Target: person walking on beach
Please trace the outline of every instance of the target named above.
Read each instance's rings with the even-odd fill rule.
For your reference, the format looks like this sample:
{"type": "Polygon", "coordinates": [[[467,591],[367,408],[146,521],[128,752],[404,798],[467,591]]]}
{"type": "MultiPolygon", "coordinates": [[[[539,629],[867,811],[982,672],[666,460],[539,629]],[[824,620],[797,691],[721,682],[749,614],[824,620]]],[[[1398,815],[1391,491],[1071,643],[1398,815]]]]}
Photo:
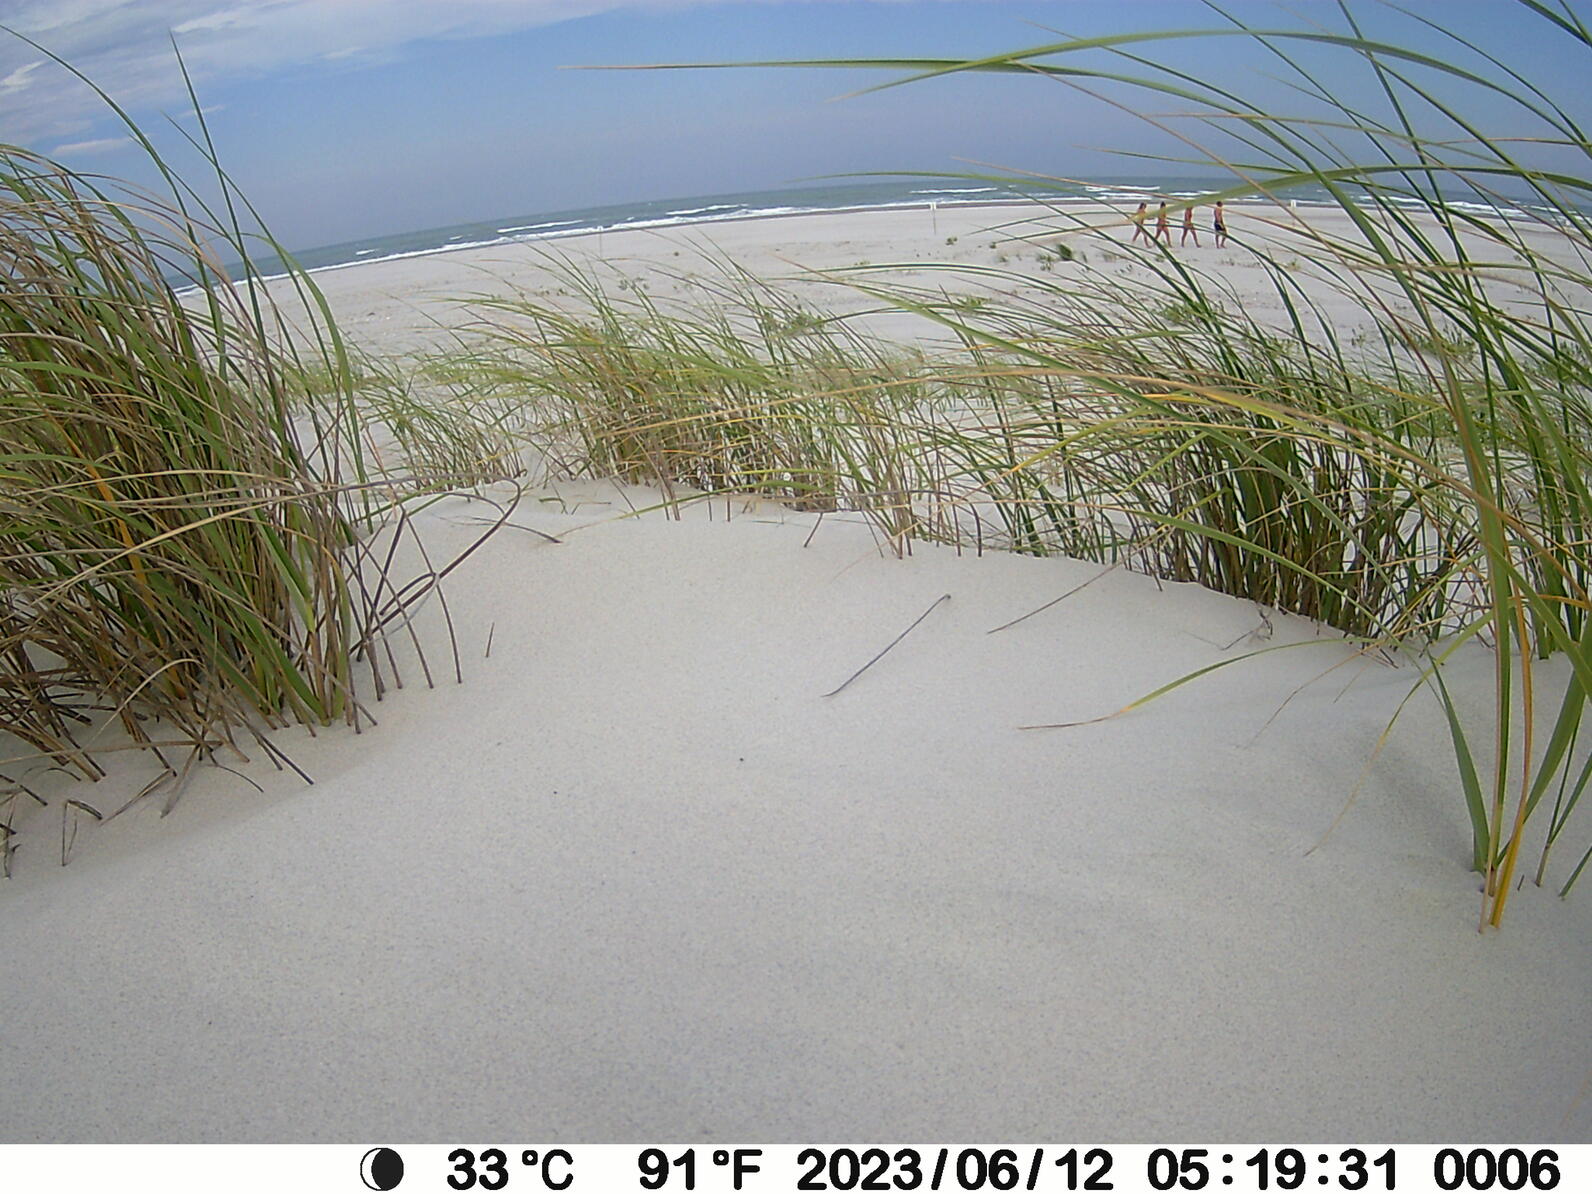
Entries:
{"type": "Polygon", "coordinates": [[[1194,222],[1194,208],[1192,204],[1185,208],[1182,225],[1180,240],[1180,246],[1185,245],[1191,235],[1197,248],[1200,244],[1194,222]]]}
{"type": "Polygon", "coordinates": [[[1218,248],[1225,247],[1227,240],[1227,230],[1223,202],[1219,200],[1215,203],[1213,227],[1215,244],[1218,248]]]}
{"type": "Polygon", "coordinates": [[[1154,236],[1158,240],[1164,240],[1168,247],[1170,246],[1170,232],[1167,205],[1164,201],[1160,203],[1157,215],[1156,228],[1154,236]]]}
{"type": "Polygon", "coordinates": [[[1141,202],[1136,212],[1131,217],[1135,225],[1135,230],[1130,240],[1130,245],[1136,242],[1142,237],[1149,243],[1149,237],[1144,226],[1148,215],[1146,202],[1141,202]]]}

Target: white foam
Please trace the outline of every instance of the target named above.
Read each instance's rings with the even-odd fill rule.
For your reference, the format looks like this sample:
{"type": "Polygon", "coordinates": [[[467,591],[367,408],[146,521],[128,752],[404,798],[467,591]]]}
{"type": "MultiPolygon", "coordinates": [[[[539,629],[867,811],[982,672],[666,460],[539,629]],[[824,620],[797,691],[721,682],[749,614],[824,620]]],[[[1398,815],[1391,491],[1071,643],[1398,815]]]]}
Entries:
{"type": "Polygon", "coordinates": [[[528,225],[507,227],[496,229],[500,234],[509,234],[518,232],[531,231],[574,224],[574,220],[557,220],[528,225]]]}

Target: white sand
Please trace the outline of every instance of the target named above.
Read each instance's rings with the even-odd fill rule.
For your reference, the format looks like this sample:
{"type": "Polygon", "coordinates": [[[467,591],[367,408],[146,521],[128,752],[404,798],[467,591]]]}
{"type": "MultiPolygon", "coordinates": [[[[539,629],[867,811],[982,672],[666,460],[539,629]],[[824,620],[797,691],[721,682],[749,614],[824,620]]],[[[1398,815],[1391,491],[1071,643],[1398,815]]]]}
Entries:
{"type": "MultiPolygon", "coordinates": [[[[1040,205],[975,205],[731,220],[698,225],[608,233],[425,255],[321,271],[316,276],[350,339],[386,354],[449,342],[448,330],[468,325],[475,316],[459,298],[526,293],[543,301],[558,301],[560,282],[547,267],[552,254],[584,268],[602,262],[607,270],[643,282],[654,297],[700,299],[701,289],[678,283],[677,275],[723,276],[707,257],[725,255],[757,276],[786,280],[789,292],[832,310],[856,311],[879,306],[878,301],[852,292],[840,283],[890,281],[959,293],[1014,289],[1007,281],[931,269],[891,270],[875,275],[844,272],[899,263],[958,265],[1028,273],[1042,282],[1106,274],[1149,285],[1156,275],[1127,245],[1131,227],[1120,210],[1080,203],[1058,213],[1040,205]],[[1079,260],[1043,268],[1039,257],[1059,241],[1073,248],[1079,260]],[[829,282],[788,280],[823,273],[829,282]]],[[[1363,309],[1316,276],[1305,261],[1310,245],[1294,231],[1306,225],[1335,241],[1359,242],[1347,216],[1322,208],[1237,204],[1226,211],[1232,240],[1224,250],[1214,247],[1209,209],[1198,209],[1198,245],[1180,246],[1181,228],[1174,220],[1171,237],[1175,256],[1253,315],[1282,329],[1289,326],[1273,280],[1256,254],[1267,253],[1322,309],[1346,343],[1364,319],[1363,309]]],[[[897,339],[944,336],[943,331],[913,316],[876,317],[866,326],[897,339]]],[[[1564,241],[1550,232],[1526,232],[1550,256],[1559,255],[1564,241]]],[[[1470,237],[1469,247],[1480,261],[1496,261],[1499,252],[1470,237]]],[[[1392,310],[1405,309],[1391,285],[1383,288],[1392,310]]],[[[1507,300],[1516,290],[1500,285],[1495,291],[1507,300]]],[[[277,294],[290,306],[291,292],[279,285],[277,294]]]]}
{"type": "MultiPolygon", "coordinates": [[[[682,519],[615,517],[654,495],[591,482],[528,495],[515,520],[563,538],[557,546],[510,528],[484,547],[448,588],[467,682],[407,689],[377,707],[378,729],[277,737],[316,785],[251,764],[264,796],[225,771],[203,771],[166,821],[151,801],[80,835],[70,867],[55,866],[57,811],[25,816],[16,877],[0,886],[1,1134],[6,1140],[689,1139],[1591,1139],[1592,897],[1523,886],[1500,933],[1479,934],[1467,823],[1436,706],[1415,700],[1341,825],[1316,852],[1415,671],[1363,660],[1306,621],[1271,614],[1269,643],[1307,644],[1235,666],[1105,725],[1036,733],[1019,725],[1098,716],[1177,676],[1259,644],[1266,625],[1251,604],[1118,571],[1008,632],[985,633],[1101,572],[1095,565],[924,548],[896,561],[856,522],[795,514],[773,506],[691,507],[682,519]],[[951,595],[912,634],[836,698],[829,692],[945,593],[951,595]]],[[[416,297],[471,288],[469,264],[451,255],[327,273],[322,281],[359,337],[387,348],[412,341],[416,297]]],[[[839,258],[918,254],[927,212],[728,224],[713,234],[756,267],[828,246],[839,258]]],[[[451,499],[424,516],[433,551],[457,550],[479,531],[480,507],[451,499]]],[[[1456,661],[1453,684],[1484,708],[1489,660],[1479,649],[1456,661]]],[[[51,789],[114,807],[113,788],[51,789]]],[[[939,242],[976,213],[939,212],[939,242]]],[[[449,670],[428,608],[432,663],[449,670]]],[[[128,760],[114,793],[147,773],[128,760]]]]}

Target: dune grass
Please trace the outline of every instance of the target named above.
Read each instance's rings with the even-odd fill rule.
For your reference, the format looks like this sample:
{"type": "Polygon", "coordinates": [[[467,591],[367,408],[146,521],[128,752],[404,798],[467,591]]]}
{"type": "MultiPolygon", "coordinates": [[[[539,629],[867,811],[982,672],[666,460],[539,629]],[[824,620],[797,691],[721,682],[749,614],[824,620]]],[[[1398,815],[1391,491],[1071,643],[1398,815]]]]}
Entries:
{"type": "Polygon", "coordinates": [[[519,395],[529,442],[553,475],[618,476],[692,494],[754,493],[804,508],[864,511],[901,550],[914,539],[1115,561],[1304,614],[1360,637],[1433,636],[1462,625],[1477,596],[1461,562],[1474,545],[1450,495],[1418,476],[1407,459],[1439,450],[1438,413],[1307,343],[1293,343],[1191,287],[1179,301],[1186,326],[1169,331],[1146,296],[1167,290],[1143,284],[978,270],[997,299],[868,282],[882,267],[863,267],[836,281],[954,331],[961,347],[933,354],[873,338],[849,318],[825,313],[722,262],[690,277],[686,300],[666,301],[549,255],[547,267],[566,283],[560,303],[521,296],[478,303],[485,326],[471,350],[449,356],[448,371],[506,402],[519,395]],[[1299,428],[1327,419],[1383,439],[1377,450],[1299,428]],[[1297,410],[1274,406],[1286,394],[1297,410]]]}
{"type": "Polygon", "coordinates": [[[692,303],[662,302],[618,274],[586,269],[549,253],[543,259],[563,295],[558,302],[522,296],[478,300],[472,305],[482,320],[471,346],[432,364],[494,403],[520,409],[517,431],[550,475],[615,477],[657,485],[672,500],[691,494],[730,492],[759,494],[811,510],[866,509],[901,549],[912,535],[911,510],[902,500],[913,468],[911,422],[931,404],[923,382],[931,372],[893,346],[878,343],[726,262],[689,279],[692,303]]]}
{"type": "MultiPolygon", "coordinates": [[[[1262,326],[1168,248],[1130,249],[1148,282],[1053,272],[1095,233],[1058,208],[1043,276],[1002,268],[903,263],[844,271],[855,292],[934,323],[962,348],[933,358],[886,349],[843,324],[736,278],[693,312],[584,282],[576,311],[522,299],[493,303],[489,374],[530,401],[539,448],[554,467],[868,511],[901,550],[914,536],[1122,563],[1316,618],[1358,640],[1408,655],[1449,715],[1457,792],[1470,815],[1485,925],[1500,923],[1533,826],[1539,884],[1590,779],[1581,726],[1592,685],[1592,381],[1592,224],[1581,208],[1592,189],[1584,168],[1592,147],[1571,116],[1494,55],[1456,41],[1453,65],[1366,37],[1345,9],[1345,30],[1225,28],[1056,42],[990,58],[757,64],[891,68],[907,83],[965,70],[1009,73],[1077,102],[1102,86],[1185,107],[1179,133],[1195,164],[1234,176],[1229,196],[1275,197],[1274,235],[1232,245],[1268,270],[1288,325],[1262,326]],[[1250,38],[1267,48],[1303,99],[1292,116],[1153,62],[1154,44],[1214,36],[1250,38]],[[1496,672],[1489,725],[1470,723],[1443,681],[1443,663],[1473,639],[1490,647],[1496,672]],[[1523,164],[1515,140],[1489,137],[1465,112],[1466,99],[1508,100],[1554,168],[1523,164]],[[1355,232],[1335,237],[1298,220],[1281,196],[1303,182],[1323,188],[1355,232]],[[1324,71],[1369,70],[1387,98],[1382,112],[1364,113],[1336,100],[1324,71]],[[887,278],[902,267],[951,271],[943,287],[909,289],[887,278]],[[1343,342],[1332,310],[1345,302],[1374,333],[1343,342]],[[1568,684],[1542,684],[1542,660],[1562,659],[1568,684]]],[[[1592,50],[1592,38],[1569,9],[1523,0],[1521,14],[1592,50]]],[[[1562,892],[1583,873],[1592,850],[1571,861],[1562,892]]]]}
{"type": "MultiPolygon", "coordinates": [[[[1472,822],[1474,865],[1484,874],[1482,922],[1498,925],[1509,897],[1530,817],[1550,790],[1557,793],[1537,875],[1587,784],[1587,769],[1571,763],[1592,683],[1592,602],[1587,591],[1592,550],[1592,376],[1587,370],[1590,225],[1580,206],[1592,191],[1584,170],[1592,145],[1570,114],[1492,54],[1451,36],[1454,65],[1376,41],[1344,10],[1346,32],[1229,28],[1156,35],[1168,41],[1215,35],[1252,37],[1271,50],[1306,98],[1302,115],[1281,114],[1143,58],[1144,37],[1057,43],[983,61],[916,64],[919,76],[966,70],[1018,70],[1051,82],[1101,81],[1194,104],[1207,133],[1205,159],[1272,195],[1304,181],[1324,188],[1357,229],[1352,239],[1301,229],[1309,259],[1384,329],[1385,354],[1371,400],[1320,404],[1313,377],[1250,392],[1247,377],[1226,364],[1215,385],[1171,387],[1169,397],[1200,426],[1179,453],[1195,453],[1237,411],[1251,425],[1282,430],[1288,455],[1312,443],[1392,481],[1384,496],[1439,511],[1437,541],[1423,529],[1407,546],[1461,569],[1475,594],[1434,627],[1416,600],[1431,591],[1427,576],[1413,575],[1394,595],[1410,632],[1443,634],[1431,671],[1464,640],[1483,636],[1494,646],[1495,692],[1490,734],[1467,727],[1443,685],[1436,686],[1450,716],[1459,781],[1472,822]],[[1515,119],[1533,127],[1536,156],[1555,152],[1554,168],[1524,164],[1515,140],[1491,137],[1463,106],[1484,92],[1513,101],[1515,119]],[[1378,115],[1353,109],[1324,80],[1330,63],[1301,57],[1303,48],[1332,50],[1375,77],[1387,102],[1378,115]],[[1564,658],[1572,676],[1561,694],[1539,688],[1534,662],[1555,655],[1564,658]],[[1068,56],[1093,50],[1113,51],[1112,69],[1081,71],[1068,56]],[[1558,700],[1547,743],[1534,740],[1538,701],[1558,700]],[[1492,756],[1490,777],[1474,763],[1483,748],[1492,756]]],[[[1242,515],[1244,548],[1267,550],[1270,532],[1297,502],[1312,526],[1343,524],[1337,481],[1317,464],[1284,477],[1255,453],[1256,475],[1293,483],[1242,515]]],[[[1570,9],[1526,0],[1520,19],[1546,19],[1584,51],[1592,38],[1570,9]]],[[[1281,274],[1277,286],[1305,342],[1302,314],[1331,329],[1281,274]]],[[[1325,565],[1296,554],[1285,566],[1327,581],[1340,561],[1330,549],[1325,565]]],[[[1075,363],[1042,347],[1027,350],[1058,369],[1075,363]]],[[[1349,509],[1375,512],[1370,490],[1355,494],[1349,509]]],[[[1215,327],[1201,338],[1211,350],[1222,346],[1215,327]]],[[[1185,270],[1183,285],[1202,290],[1185,270]]]]}
{"type": "MultiPolygon", "coordinates": [[[[8,874],[23,819],[42,799],[29,777],[53,770],[87,781],[102,778],[111,755],[131,749],[157,760],[156,774],[132,799],[165,786],[169,808],[194,764],[255,742],[279,765],[288,762],[265,733],[286,724],[366,723],[365,696],[398,681],[394,655],[377,642],[429,588],[428,578],[400,590],[368,545],[380,519],[414,488],[374,474],[365,459],[368,430],[348,357],[312,282],[294,278],[310,320],[289,329],[256,282],[230,282],[216,258],[224,250],[247,263],[249,243],[235,222],[220,221],[168,172],[173,192],[162,199],[79,174],[18,147],[0,149],[0,473],[0,730],[25,748],[0,751],[0,829],[8,874]]],[[[80,820],[108,816],[99,797],[62,800],[62,861],[80,820]]],[[[236,198],[217,171],[229,210],[236,198]]]]}

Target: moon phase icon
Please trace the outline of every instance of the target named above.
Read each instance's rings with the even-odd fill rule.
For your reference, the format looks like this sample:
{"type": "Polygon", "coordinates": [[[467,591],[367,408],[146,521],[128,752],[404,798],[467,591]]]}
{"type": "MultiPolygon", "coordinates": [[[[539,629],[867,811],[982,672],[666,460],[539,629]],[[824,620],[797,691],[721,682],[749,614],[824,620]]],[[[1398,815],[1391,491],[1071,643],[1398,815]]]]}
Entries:
{"type": "Polygon", "coordinates": [[[368,1150],[361,1162],[361,1175],[366,1187],[376,1191],[391,1191],[402,1181],[404,1174],[404,1164],[400,1154],[390,1148],[379,1147],[368,1150]]]}

